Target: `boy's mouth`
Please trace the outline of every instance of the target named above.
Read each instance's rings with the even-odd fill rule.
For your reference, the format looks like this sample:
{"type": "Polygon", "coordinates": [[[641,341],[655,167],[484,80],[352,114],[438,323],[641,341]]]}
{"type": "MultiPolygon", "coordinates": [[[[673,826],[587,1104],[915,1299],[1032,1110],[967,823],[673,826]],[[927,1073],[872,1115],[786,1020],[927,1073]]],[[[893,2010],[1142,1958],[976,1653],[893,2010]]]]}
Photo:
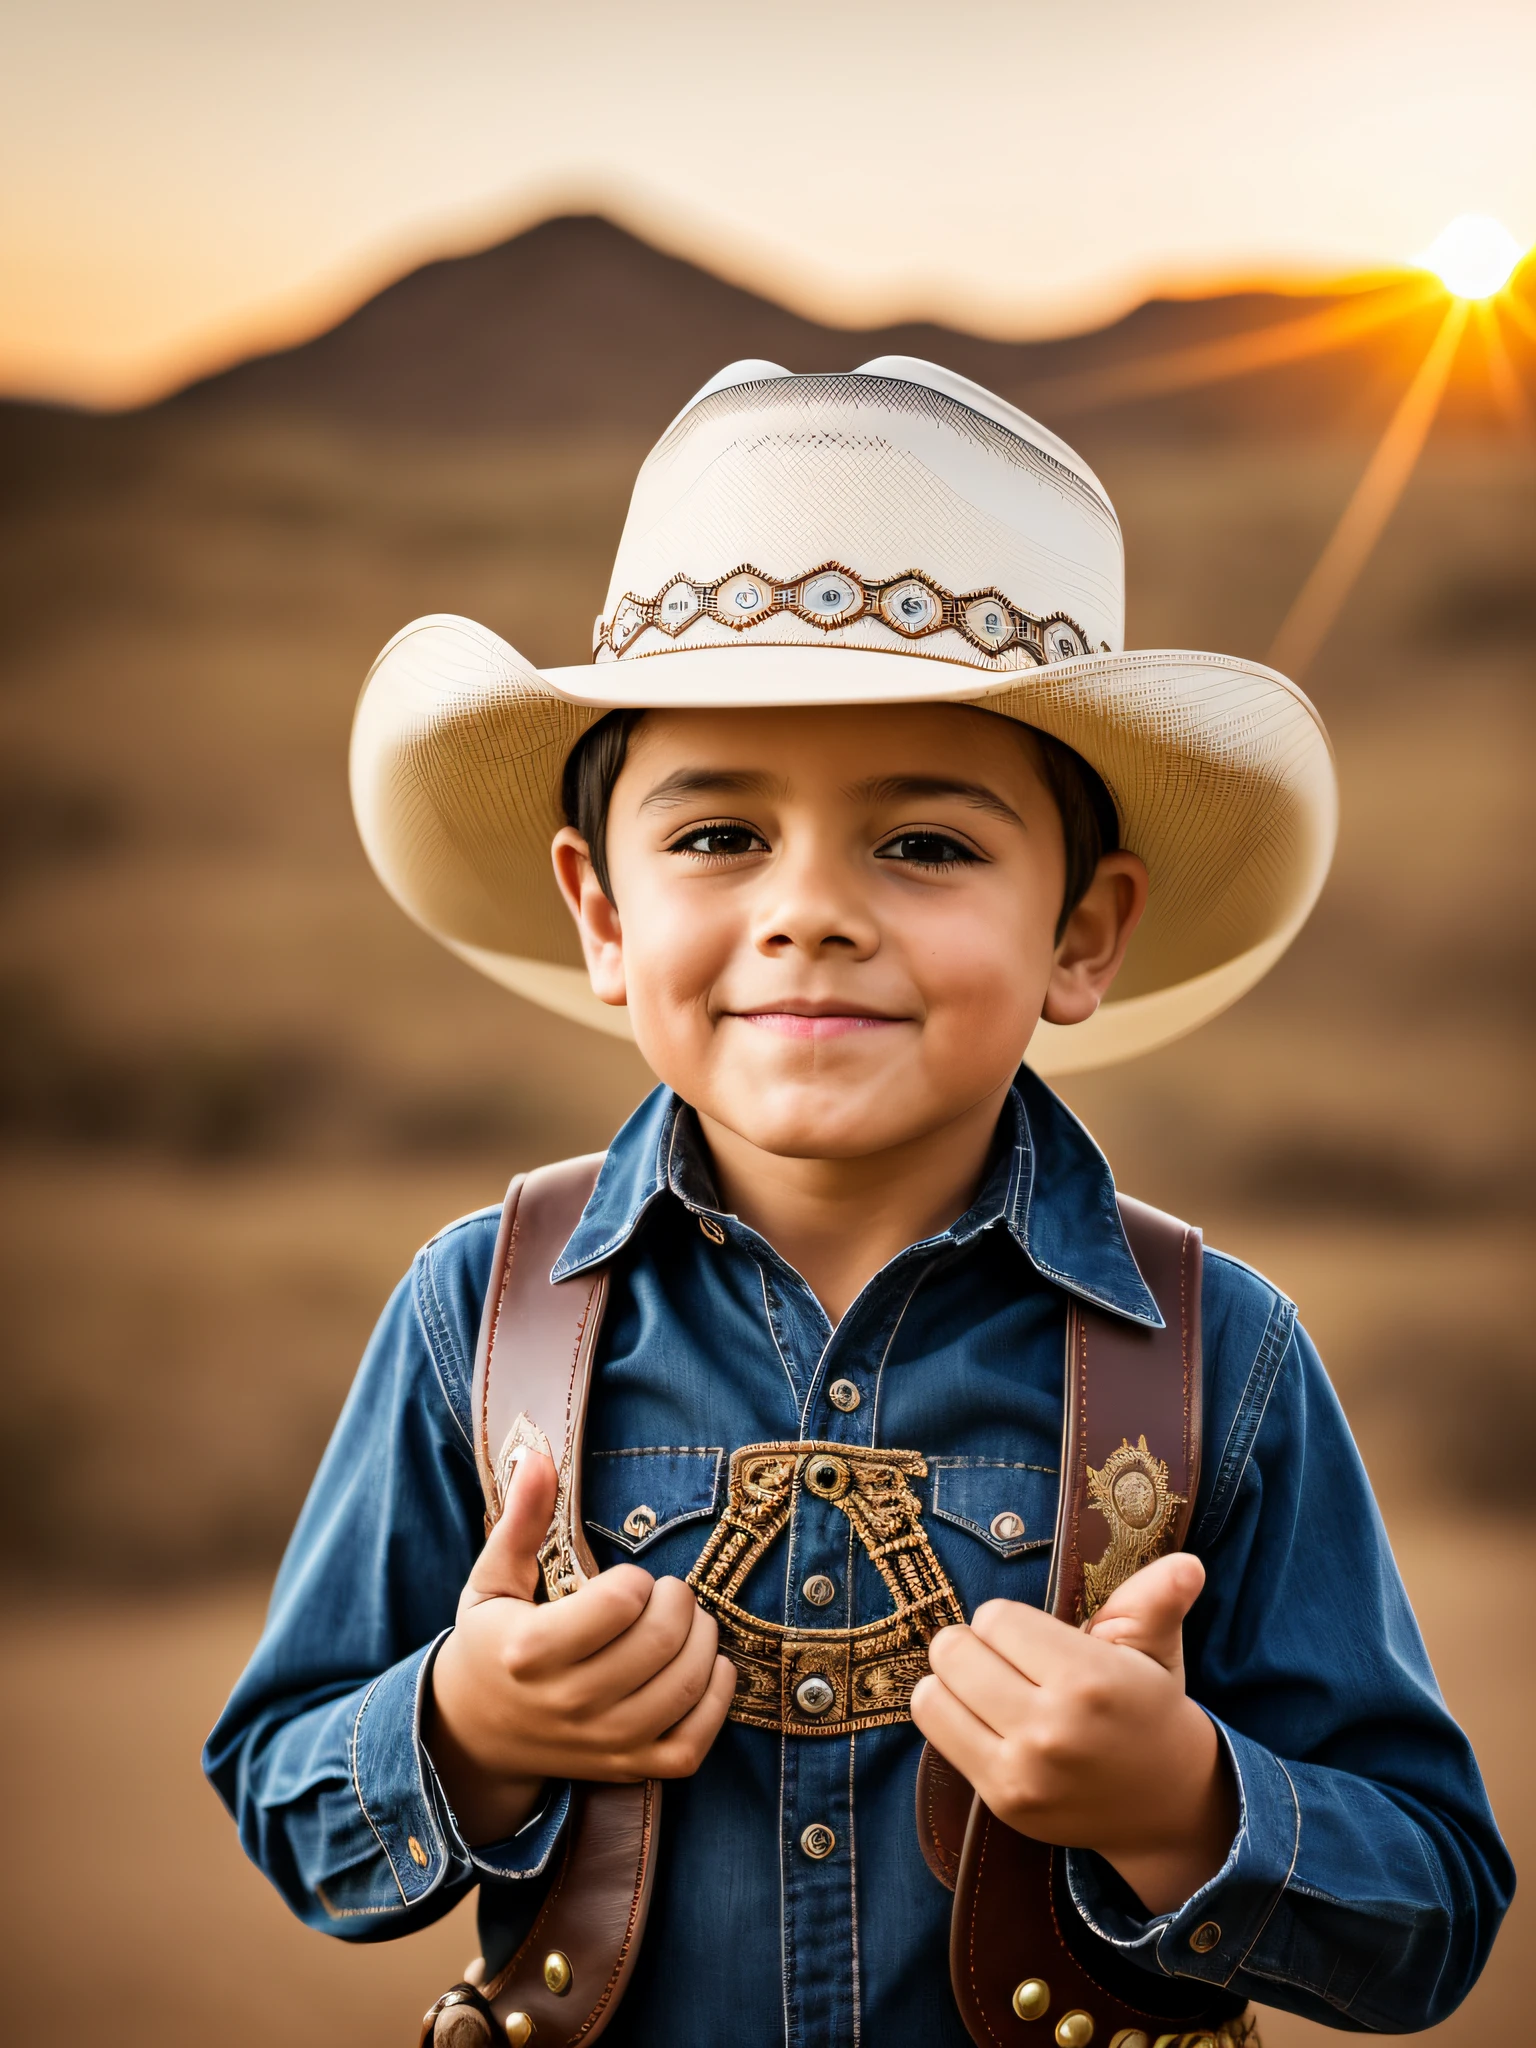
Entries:
{"type": "Polygon", "coordinates": [[[788,1037],[808,1039],[830,1039],[858,1032],[890,1027],[905,1020],[855,1009],[804,1005],[733,1013],[739,1020],[788,1037]]]}

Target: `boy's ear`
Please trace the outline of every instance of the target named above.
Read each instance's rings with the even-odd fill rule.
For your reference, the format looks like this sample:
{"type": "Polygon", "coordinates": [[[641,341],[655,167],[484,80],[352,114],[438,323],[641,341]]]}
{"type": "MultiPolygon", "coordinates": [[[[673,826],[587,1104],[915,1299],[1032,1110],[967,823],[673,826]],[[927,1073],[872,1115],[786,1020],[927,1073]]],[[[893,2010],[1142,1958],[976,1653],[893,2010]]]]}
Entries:
{"type": "Polygon", "coordinates": [[[1086,893],[1071,914],[1055,950],[1053,967],[1042,1012],[1044,1021],[1057,1025],[1081,1024],[1094,1014],[1121,966],[1128,944],[1145,910],[1149,885],[1147,870],[1138,856],[1122,851],[1102,856],[1086,893]]]}
{"type": "Polygon", "coordinates": [[[615,1007],[627,1005],[623,960],[622,935],[618,911],[599,885],[586,840],[571,827],[562,827],[552,842],[552,858],[556,881],[577,926],[593,991],[600,1000],[615,1007]]]}

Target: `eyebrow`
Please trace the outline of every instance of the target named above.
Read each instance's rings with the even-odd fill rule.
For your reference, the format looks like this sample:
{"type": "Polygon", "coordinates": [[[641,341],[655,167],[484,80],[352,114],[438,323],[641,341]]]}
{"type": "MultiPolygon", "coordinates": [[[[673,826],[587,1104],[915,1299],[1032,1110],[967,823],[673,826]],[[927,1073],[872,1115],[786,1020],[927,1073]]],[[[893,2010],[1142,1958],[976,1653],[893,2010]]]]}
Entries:
{"type": "Polygon", "coordinates": [[[861,800],[878,803],[927,798],[956,798],[973,808],[987,812],[1020,827],[1024,822],[1016,810],[994,791],[982,784],[945,776],[896,776],[873,779],[851,786],[849,794],[861,800]]]}
{"type": "Polygon", "coordinates": [[[705,766],[679,769],[666,776],[652,788],[642,800],[639,809],[663,808],[693,796],[715,792],[748,795],[769,795],[776,788],[776,779],[763,772],[730,770],[705,766]]]}
{"type": "MultiPolygon", "coordinates": [[[[957,778],[913,775],[872,778],[847,787],[848,796],[865,803],[886,803],[951,797],[1021,827],[1025,823],[1015,809],[987,786],[957,778]]],[[[761,771],[735,770],[703,766],[677,769],[657,783],[642,800],[639,809],[666,808],[703,794],[769,795],[784,786],[780,780],[761,771]]]]}

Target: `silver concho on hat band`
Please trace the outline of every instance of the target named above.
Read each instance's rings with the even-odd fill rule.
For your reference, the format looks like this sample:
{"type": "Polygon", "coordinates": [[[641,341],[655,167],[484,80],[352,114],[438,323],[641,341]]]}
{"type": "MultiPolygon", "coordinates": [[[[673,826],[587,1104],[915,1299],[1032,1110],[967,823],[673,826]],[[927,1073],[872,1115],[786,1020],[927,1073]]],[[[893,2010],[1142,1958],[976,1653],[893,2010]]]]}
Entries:
{"type": "Polygon", "coordinates": [[[964,613],[965,625],[972,637],[993,651],[1001,651],[1015,638],[1015,627],[1011,610],[1006,601],[995,594],[990,593],[967,603],[964,613]]]}
{"type": "Polygon", "coordinates": [[[666,632],[674,635],[691,623],[701,613],[702,601],[695,587],[684,579],[677,579],[656,600],[656,623],[666,632]]]}
{"type": "Polygon", "coordinates": [[[809,577],[799,586],[797,610],[821,622],[844,623],[864,610],[864,591],[858,580],[837,570],[831,570],[809,577]]]}
{"type": "Polygon", "coordinates": [[[773,607],[776,594],[769,580],[747,570],[730,577],[714,589],[712,610],[719,620],[738,629],[754,622],[768,613],[773,607]]]}
{"type": "Polygon", "coordinates": [[[890,579],[866,579],[842,563],[831,562],[791,578],[770,577],[748,563],[721,579],[707,580],[677,574],[652,598],[628,591],[615,607],[611,620],[599,617],[594,628],[594,655],[599,659],[627,654],[652,628],[674,640],[705,619],[740,633],[786,612],[828,632],[869,615],[906,642],[953,630],[985,657],[1017,647],[1040,664],[1076,658],[1092,651],[1085,630],[1061,611],[1041,617],[1025,610],[994,588],[956,594],[915,569],[890,579]]]}
{"type": "Polygon", "coordinates": [[[933,630],[943,622],[943,598],[922,579],[909,578],[883,591],[878,608],[886,621],[905,636],[918,636],[933,630]]]}

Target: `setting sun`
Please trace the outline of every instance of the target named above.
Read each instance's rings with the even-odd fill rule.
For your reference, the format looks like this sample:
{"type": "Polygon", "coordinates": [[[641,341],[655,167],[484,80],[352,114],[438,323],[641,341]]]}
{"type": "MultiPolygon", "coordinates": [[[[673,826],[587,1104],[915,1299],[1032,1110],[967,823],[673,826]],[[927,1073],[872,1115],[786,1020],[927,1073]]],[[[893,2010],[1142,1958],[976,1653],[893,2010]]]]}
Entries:
{"type": "Polygon", "coordinates": [[[1503,287],[1524,253],[1511,233],[1500,222],[1487,216],[1467,214],[1457,217],[1439,235],[1419,260],[1434,272],[1454,296],[1470,300],[1487,299],[1503,287]]]}

